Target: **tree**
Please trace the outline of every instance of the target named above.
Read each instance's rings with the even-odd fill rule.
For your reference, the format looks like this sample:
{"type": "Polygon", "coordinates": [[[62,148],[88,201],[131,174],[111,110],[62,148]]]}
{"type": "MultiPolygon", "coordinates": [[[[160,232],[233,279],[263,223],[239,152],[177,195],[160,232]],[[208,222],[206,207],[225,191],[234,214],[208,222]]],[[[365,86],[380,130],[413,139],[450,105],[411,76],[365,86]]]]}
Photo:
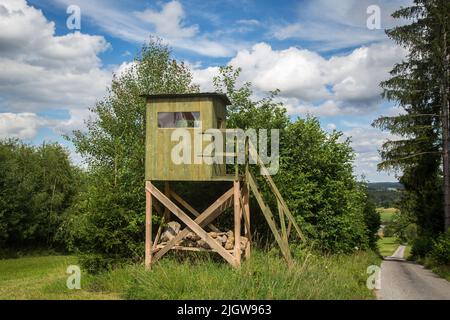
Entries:
{"type": "Polygon", "coordinates": [[[397,102],[404,110],[403,114],[391,117],[380,117],[374,122],[375,126],[403,137],[403,139],[383,143],[381,154],[383,161],[379,166],[380,169],[400,169],[404,171],[400,181],[406,186],[402,202],[410,202],[405,206],[412,210],[417,219],[422,234],[434,235],[443,230],[450,220],[450,193],[448,155],[448,91],[449,61],[447,36],[450,25],[450,3],[445,0],[415,0],[413,6],[397,10],[392,17],[412,20],[411,24],[399,26],[387,31],[388,36],[408,50],[406,60],[395,65],[391,72],[392,77],[381,84],[384,90],[383,94],[385,98],[397,102]]]}
{"type": "Polygon", "coordinates": [[[361,187],[364,191],[365,199],[365,203],[363,211],[364,213],[364,218],[365,224],[367,228],[367,235],[369,242],[369,246],[373,249],[377,248],[378,232],[380,227],[381,221],[380,213],[376,209],[375,203],[373,201],[370,197],[368,192],[368,188],[366,184],[362,184],[361,187]]]}
{"type": "Polygon", "coordinates": [[[67,150],[55,143],[51,144],[44,143],[40,146],[35,147],[24,144],[17,140],[0,140],[0,241],[5,247],[46,246],[57,246],[61,244],[55,237],[56,233],[64,218],[65,211],[69,208],[80,187],[82,172],[70,162],[67,150]]]}

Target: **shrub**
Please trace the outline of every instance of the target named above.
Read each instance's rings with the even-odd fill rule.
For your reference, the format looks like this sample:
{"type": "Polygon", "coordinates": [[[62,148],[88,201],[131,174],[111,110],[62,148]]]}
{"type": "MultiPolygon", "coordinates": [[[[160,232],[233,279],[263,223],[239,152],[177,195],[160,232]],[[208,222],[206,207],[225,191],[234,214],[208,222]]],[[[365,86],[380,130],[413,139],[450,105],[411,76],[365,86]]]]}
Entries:
{"type": "Polygon", "coordinates": [[[414,257],[425,257],[431,250],[433,246],[433,242],[431,238],[424,236],[416,238],[413,242],[413,243],[411,251],[411,255],[414,257]]]}
{"type": "Polygon", "coordinates": [[[24,143],[17,139],[0,139],[0,248],[7,248],[15,250],[40,247],[50,247],[59,248],[63,243],[55,239],[55,235],[62,222],[65,213],[72,203],[80,187],[84,173],[70,162],[68,150],[56,143],[44,143],[39,146],[32,146],[24,143]]]}
{"type": "Polygon", "coordinates": [[[395,236],[395,228],[390,224],[386,225],[385,226],[383,232],[384,237],[391,237],[395,236]]]}
{"type": "Polygon", "coordinates": [[[434,241],[433,240],[433,244],[430,255],[432,259],[436,261],[438,264],[445,265],[449,265],[450,263],[450,230],[442,234],[434,241]]]}
{"type": "Polygon", "coordinates": [[[409,243],[412,243],[417,237],[417,225],[412,223],[413,224],[409,224],[405,229],[403,235],[404,235],[404,239],[409,243]]]}

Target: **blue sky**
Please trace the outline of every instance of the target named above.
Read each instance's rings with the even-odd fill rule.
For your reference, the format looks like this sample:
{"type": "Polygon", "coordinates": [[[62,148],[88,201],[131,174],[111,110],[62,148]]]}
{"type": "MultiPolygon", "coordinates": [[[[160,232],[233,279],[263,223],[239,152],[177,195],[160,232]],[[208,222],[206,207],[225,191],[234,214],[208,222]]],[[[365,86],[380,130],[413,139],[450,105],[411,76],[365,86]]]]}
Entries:
{"type": "MultiPolygon", "coordinates": [[[[191,67],[195,80],[205,92],[211,90],[211,79],[217,72],[217,66],[230,64],[242,68],[241,82],[252,81],[257,96],[262,96],[270,90],[281,89],[280,100],[284,102],[291,117],[304,117],[307,113],[318,116],[323,128],[329,131],[336,129],[351,137],[356,154],[355,173],[371,181],[395,181],[395,175],[376,171],[376,164],[380,161],[377,149],[385,139],[396,138],[369,126],[377,116],[398,114],[399,110],[393,104],[381,99],[378,83],[386,78],[394,63],[401,61],[406,53],[387,38],[383,29],[401,23],[390,18],[390,13],[398,7],[408,5],[411,0],[368,0],[238,1],[228,0],[208,1],[192,0],[166,1],[0,0],[0,82],[0,137],[18,137],[35,144],[48,140],[61,142],[73,151],[73,147],[60,135],[83,127],[83,120],[89,116],[88,108],[104,95],[114,72],[119,73],[129,66],[144,41],[151,35],[160,37],[172,47],[174,58],[188,62],[191,67]],[[66,11],[71,4],[80,7],[81,30],[69,30],[66,24],[69,15],[66,11]],[[367,28],[367,20],[373,18],[370,5],[376,5],[380,13],[380,29],[367,28]]],[[[73,153],[73,161],[80,162],[80,157],[73,153]]]]}

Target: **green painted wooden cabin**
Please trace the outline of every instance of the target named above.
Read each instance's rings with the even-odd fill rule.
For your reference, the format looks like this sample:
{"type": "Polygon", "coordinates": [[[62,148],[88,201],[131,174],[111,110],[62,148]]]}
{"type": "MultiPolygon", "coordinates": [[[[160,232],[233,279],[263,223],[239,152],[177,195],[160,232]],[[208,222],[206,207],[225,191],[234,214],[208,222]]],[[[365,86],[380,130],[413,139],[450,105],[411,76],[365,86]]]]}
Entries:
{"type": "Polygon", "coordinates": [[[194,133],[203,132],[210,128],[226,129],[226,106],[231,104],[226,95],[215,93],[191,93],[189,94],[172,94],[142,95],[147,99],[146,110],[146,152],[145,175],[147,181],[208,181],[227,180],[226,175],[225,164],[194,164],[194,133]],[[191,143],[192,147],[191,158],[191,164],[175,164],[171,158],[172,148],[179,143],[171,140],[171,135],[176,128],[183,128],[191,132],[191,143]]]}

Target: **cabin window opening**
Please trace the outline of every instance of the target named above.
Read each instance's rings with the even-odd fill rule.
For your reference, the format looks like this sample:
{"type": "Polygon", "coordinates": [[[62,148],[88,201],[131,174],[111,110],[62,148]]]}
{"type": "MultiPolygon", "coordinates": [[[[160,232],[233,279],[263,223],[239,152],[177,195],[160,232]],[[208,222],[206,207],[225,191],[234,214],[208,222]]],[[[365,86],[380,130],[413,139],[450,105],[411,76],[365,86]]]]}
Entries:
{"type": "Polygon", "coordinates": [[[158,128],[196,128],[200,127],[200,112],[158,112],[158,128]]]}

